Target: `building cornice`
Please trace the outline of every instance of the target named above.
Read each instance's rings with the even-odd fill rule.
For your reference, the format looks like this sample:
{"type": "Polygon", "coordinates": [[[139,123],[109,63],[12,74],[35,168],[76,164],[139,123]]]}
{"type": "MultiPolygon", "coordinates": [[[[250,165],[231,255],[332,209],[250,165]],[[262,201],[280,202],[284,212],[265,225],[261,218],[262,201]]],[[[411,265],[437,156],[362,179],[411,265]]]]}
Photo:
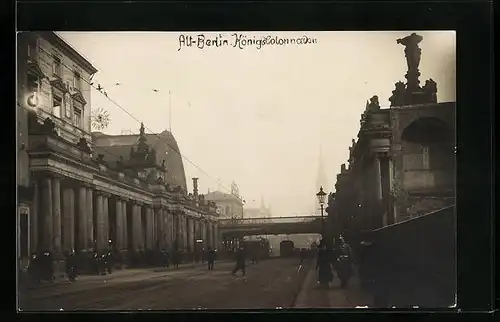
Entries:
{"type": "Polygon", "coordinates": [[[95,74],[98,70],[86,59],[71,46],[62,38],[54,32],[39,32],[40,36],[48,41],[52,44],[58,47],[58,49],[62,50],[66,55],[72,59],[81,67],[87,72],[91,75],[95,74]]]}

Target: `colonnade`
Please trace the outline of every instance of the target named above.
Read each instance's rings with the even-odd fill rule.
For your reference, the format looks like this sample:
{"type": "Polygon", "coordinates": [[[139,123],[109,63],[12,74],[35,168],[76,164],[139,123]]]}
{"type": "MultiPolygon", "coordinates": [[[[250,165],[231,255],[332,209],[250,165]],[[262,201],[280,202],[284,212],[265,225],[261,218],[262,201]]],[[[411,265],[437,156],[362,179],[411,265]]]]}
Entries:
{"type": "Polygon", "coordinates": [[[89,184],[57,175],[51,175],[38,176],[34,182],[34,198],[30,221],[30,251],[51,251],[55,256],[62,255],[71,250],[78,252],[105,252],[109,250],[111,240],[113,248],[119,251],[131,250],[136,251],[152,250],[158,247],[162,249],[171,249],[175,247],[181,251],[193,251],[195,243],[199,239],[203,240],[204,247],[216,248],[218,243],[218,234],[216,223],[203,218],[195,218],[187,215],[182,211],[171,211],[166,207],[156,206],[143,202],[107,193],[89,184]]]}

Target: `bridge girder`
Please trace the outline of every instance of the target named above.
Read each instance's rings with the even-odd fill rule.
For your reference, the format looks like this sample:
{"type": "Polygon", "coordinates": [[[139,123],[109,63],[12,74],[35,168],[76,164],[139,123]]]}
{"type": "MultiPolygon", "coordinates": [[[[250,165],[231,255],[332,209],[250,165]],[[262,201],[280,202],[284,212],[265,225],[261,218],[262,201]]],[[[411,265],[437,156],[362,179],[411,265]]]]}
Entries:
{"type": "Polygon", "coordinates": [[[221,227],[220,232],[222,237],[231,238],[248,236],[257,235],[268,235],[291,234],[300,234],[321,233],[322,225],[321,227],[321,222],[311,222],[309,223],[303,223],[299,224],[297,223],[288,223],[261,225],[237,225],[230,227],[221,227]]]}

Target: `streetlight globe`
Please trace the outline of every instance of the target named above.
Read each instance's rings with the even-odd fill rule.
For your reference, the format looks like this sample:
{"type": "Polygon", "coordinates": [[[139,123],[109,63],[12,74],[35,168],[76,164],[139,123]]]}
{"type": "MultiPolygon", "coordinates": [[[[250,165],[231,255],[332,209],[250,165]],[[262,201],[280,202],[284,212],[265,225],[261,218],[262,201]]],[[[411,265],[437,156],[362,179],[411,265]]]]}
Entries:
{"type": "Polygon", "coordinates": [[[36,107],[38,106],[39,100],[37,92],[34,92],[28,96],[27,101],[28,105],[31,107],[36,107]]]}
{"type": "Polygon", "coordinates": [[[325,202],[326,194],[323,190],[322,185],[320,188],[320,191],[316,194],[318,198],[318,202],[319,200],[320,205],[324,205],[325,202]]]}

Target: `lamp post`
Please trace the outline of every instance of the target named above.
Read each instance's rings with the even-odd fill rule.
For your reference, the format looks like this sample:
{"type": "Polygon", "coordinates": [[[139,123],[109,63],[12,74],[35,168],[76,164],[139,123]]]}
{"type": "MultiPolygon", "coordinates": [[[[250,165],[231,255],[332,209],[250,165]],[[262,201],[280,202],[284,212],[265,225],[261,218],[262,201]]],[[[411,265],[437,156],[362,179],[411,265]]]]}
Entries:
{"type": "Polygon", "coordinates": [[[319,204],[320,202],[321,212],[321,219],[322,233],[321,233],[323,240],[324,238],[324,233],[325,235],[324,226],[324,206],[326,195],[326,194],[323,190],[322,185],[320,188],[320,191],[316,194],[318,198],[319,204]]]}

